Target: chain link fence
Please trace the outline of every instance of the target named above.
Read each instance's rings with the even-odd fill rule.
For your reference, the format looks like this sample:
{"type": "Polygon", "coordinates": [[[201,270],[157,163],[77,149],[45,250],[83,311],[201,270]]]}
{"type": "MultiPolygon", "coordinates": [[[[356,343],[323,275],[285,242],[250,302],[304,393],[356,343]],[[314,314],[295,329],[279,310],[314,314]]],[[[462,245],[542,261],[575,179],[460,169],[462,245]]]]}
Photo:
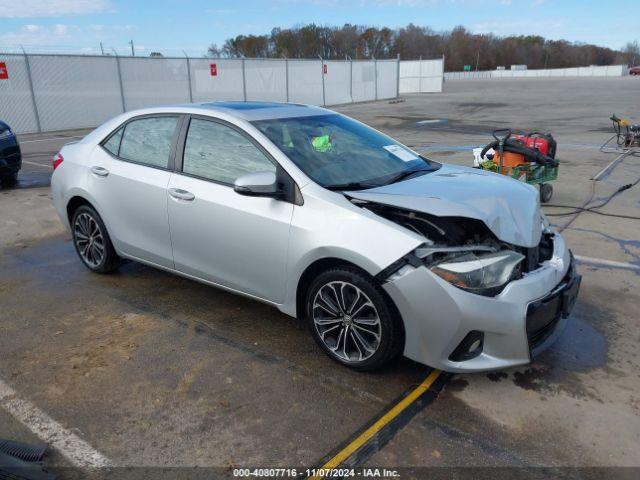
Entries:
{"type": "MultiPolygon", "coordinates": [[[[319,105],[333,105],[394,98],[399,95],[402,82],[400,75],[402,62],[398,59],[389,60],[257,59],[228,59],[106,56],[0,53],[0,70],[5,72],[0,79],[0,119],[7,122],[17,134],[94,127],[122,112],[150,106],[221,100],[292,102],[319,105]]],[[[441,91],[442,74],[439,76],[437,91],[441,91]]]]}

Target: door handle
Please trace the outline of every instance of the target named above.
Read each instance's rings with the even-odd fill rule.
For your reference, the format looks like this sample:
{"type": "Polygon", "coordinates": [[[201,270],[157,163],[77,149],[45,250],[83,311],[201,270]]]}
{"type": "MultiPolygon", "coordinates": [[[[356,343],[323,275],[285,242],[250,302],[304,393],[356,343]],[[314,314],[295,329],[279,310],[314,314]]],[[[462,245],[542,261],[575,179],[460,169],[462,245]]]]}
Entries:
{"type": "Polygon", "coordinates": [[[173,197],[180,200],[191,201],[195,200],[195,195],[185,190],[177,188],[170,188],[169,190],[169,194],[173,197]]]}
{"type": "Polygon", "coordinates": [[[102,167],[98,166],[95,166],[91,167],[91,172],[96,175],[98,176],[105,177],[109,174],[108,170],[102,167]]]}

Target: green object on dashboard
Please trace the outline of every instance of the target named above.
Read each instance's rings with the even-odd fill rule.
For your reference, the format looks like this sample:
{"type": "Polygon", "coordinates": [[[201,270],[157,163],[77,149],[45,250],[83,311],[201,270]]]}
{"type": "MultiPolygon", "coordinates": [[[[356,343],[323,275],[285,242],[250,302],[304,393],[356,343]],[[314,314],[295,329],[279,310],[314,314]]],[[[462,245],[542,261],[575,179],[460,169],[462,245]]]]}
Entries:
{"type": "Polygon", "coordinates": [[[314,149],[319,152],[324,153],[330,151],[332,147],[330,136],[328,135],[317,136],[312,138],[312,145],[314,149]]]}

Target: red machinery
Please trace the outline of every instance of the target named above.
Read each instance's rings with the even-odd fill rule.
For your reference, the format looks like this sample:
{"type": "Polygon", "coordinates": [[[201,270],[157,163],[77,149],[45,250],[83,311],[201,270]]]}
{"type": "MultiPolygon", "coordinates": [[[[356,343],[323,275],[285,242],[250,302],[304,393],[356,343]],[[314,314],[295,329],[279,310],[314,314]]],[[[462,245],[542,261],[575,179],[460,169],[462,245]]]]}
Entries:
{"type": "Polygon", "coordinates": [[[533,133],[521,134],[513,134],[511,137],[519,140],[527,147],[531,149],[537,150],[544,155],[553,158],[555,158],[557,143],[551,134],[545,134],[537,132],[531,132],[533,133]]]}

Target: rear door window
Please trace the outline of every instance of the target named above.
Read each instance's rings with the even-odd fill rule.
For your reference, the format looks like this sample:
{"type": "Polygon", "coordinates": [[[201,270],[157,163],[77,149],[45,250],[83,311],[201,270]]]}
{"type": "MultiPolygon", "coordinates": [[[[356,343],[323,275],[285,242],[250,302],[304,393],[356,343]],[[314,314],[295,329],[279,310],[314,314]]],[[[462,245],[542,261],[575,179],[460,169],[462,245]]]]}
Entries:
{"type": "Polygon", "coordinates": [[[167,168],[173,139],[178,121],[178,116],[164,116],[160,117],[149,117],[131,121],[125,125],[120,144],[118,156],[123,159],[155,167],[167,168]]]}
{"type": "Polygon", "coordinates": [[[107,140],[103,145],[104,148],[117,157],[119,154],[120,145],[124,127],[122,127],[107,140]]]}

